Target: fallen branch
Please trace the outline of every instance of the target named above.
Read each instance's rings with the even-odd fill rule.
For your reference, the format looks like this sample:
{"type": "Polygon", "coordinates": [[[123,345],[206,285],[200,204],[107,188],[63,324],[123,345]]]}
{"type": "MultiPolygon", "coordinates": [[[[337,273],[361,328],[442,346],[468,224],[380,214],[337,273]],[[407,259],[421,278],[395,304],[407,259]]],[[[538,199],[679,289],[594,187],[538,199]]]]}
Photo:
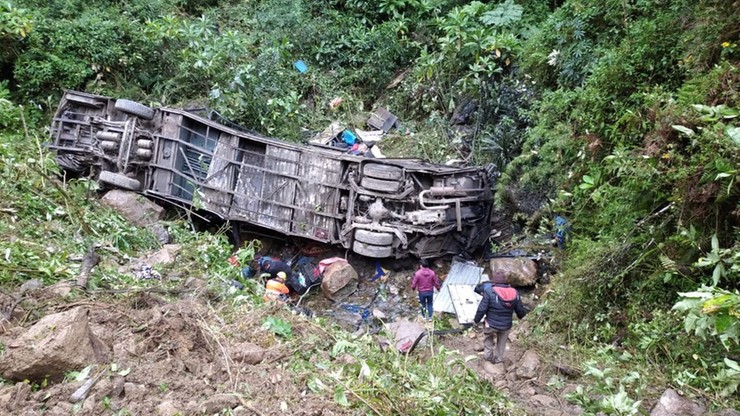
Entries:
{"type": "Polygon", "coordinates": [[[91,246],[88,251],[87,255],[84,257],[82,265],[80,274],[77,280],[77,286],[84,289],[87,289],[88,282],[90,273],[93,268],[99,263],[101,259],[99,255],[95,252],[94,247],[91,246]]]}
{"type": "Polygon", "coordinates": [[[173,295],[185,293],[194,292],[199,289],[195,288],[191,289],[173,289],[151,288],[134,288],[130,289],[102,289],[90,290],[86,293],[93,294],[107,294],[134,293],[152,293],[171,294],[173,295]]]}
{"type": "Polygon", "coordinates": [[[76,403],[81,401],[85,399],[94,385],[96,384],[107,371],[107,367],[99,373],[96,377],[89,379],[71,395],[70,400],[71,403],[76,403]]]}

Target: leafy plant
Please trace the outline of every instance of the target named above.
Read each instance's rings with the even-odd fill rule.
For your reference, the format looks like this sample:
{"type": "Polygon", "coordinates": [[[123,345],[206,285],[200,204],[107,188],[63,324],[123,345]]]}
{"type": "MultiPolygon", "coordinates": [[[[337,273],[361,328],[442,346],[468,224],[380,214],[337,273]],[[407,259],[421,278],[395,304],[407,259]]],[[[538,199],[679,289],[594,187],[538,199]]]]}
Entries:
{"type": "Polygon", "coordinates": [[[288,339],[293,337],[293,332],[292,327],[289,322],[279,318],[273,316],[269,316],[265,318],[262,324],[262,328],[271,332],[279,337],[288,338],[288,339]]]}
{"type": "Polygon", "coordinates": [[[513,0],[506,0],[505,2],[501,3],[493,9],[482,14],[481,20],[484,24],[494,26],[507,26],[519,21],[521,18],[524,10],[522,6],[515,4],[513,0]]]}

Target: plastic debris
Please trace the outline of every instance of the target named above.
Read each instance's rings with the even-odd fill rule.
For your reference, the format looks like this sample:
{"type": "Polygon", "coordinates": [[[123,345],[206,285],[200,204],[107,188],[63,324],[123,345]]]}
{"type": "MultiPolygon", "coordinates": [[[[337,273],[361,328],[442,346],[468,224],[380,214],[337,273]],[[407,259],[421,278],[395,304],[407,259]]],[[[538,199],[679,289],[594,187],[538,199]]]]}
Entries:
{"type": "Polygon", "coordinates": [[[296,70],[297,70],[302,74],[307,72],[308,70],[308,66],[304,61],[300,60],[294,62],[294,66],[296,70]]]}

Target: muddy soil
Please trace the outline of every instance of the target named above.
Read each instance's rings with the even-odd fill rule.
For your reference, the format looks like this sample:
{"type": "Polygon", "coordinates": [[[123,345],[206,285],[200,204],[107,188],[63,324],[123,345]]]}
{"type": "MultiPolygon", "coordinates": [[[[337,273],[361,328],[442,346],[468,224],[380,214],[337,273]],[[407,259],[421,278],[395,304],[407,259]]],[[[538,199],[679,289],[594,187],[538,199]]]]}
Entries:
{"type": "MultiPolygon", "coordinates": [[[[139,415],[213,414],[225,409],[238,409],[237,414],[273,414],[326,415],[341,414],[344,410],[331,400],[306,393],[305,380],[297,380],[279,364],[293,352],[276,343],[263,331],[258,330],[265,315],[272,312],[268,309],[243,316],[235,323],[226,324],[199,298],[187,298],[171,303],[151,294],[141,294],[122,304],[114,304],[88,301],[50,306],[47,310],[51,313],[82,304],[90,309],[90,328],[106,347],[108,356],[115,369],[111,371],[110,364],[94,366],[91,375],[103,371],[105,375],[93,388],[84,403],[72,404],[69,398],[84,382],[69,380],[45,386],[43,381],[6,383],[0,388],[0,414],[35,415],[94,415],[115,413],[139,415]]],[[[0,342],[7,346],[24,328],[16,327],[0,335],[0,342]]],[[[305,322],[305,328],[295,327],[294,332],[305,331],[312,324],[305,322]]]]}

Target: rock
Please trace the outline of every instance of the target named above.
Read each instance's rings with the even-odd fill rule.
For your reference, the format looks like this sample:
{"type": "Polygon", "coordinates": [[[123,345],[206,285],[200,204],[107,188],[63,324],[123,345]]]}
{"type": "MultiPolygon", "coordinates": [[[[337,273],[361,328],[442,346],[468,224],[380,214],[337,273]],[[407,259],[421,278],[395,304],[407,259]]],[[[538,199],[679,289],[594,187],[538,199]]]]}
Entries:
{"type": "Polygon", "coordinates": [[[78,307],[68,311],[46,316],[7,346],[5,355],[0,363],[0,370],[5,378],[13,380],[25,380],[40,381],[46,378],[52,381],[58,381],[64,377],[64,373],[71,370],[80,369],[94,362],[106,362],[104,348],[91,331],[88,324],[88,310],[82,307],[78,307]]]}
{"type": "Polygon", "coordinates": [[[650,416],[702,416],[707,409],[703,406],[698,404],[686,398],[681,396],[674,389],[666,389],[656,404],[651,411],[650,416]]]}
{"type": "Polygon", "coordinates": [[[67,296],[71,292],[74,282],[62,281],[50,286],[46,290],[51,293],[55,295],[63,298],[67,296]]]}
{"type": "Polygon", "coordinates": [[[19,289],[21,295],[29,291],[35,290],[39,289],[43,287],[43,283],[40,280],[36,279],[30,279],[23,283],[19,289]]]}
{"type": "Polygon", "coordinates": [[[555,367],[559,373],[560,373],[570,378],[575,378],[580,377],[581,373],[579,369],[563,364],[556,364],[555,367]]]}
{"type": "Polygon", "coordinates": [[[354,268],[348,263],[344,261],[337,261],[325,268],[322,279],[321,288],[324,295],[329,299],[336,301],[340,301],[353,293],[357,290],[358,282],[358,275],[354,268]]]}
{"type": "Polygon", "coordinates": [[[114,398],[120,397],[121,393],[124,391],[125,383],[125,378],[119,375],[115,375],[111,381],[111,386],[110,390],[107,394],[109,397],[114,398]]]}
{"type": "Polygon", "coordinates": [[[182,247],[178,244],[165,244],[160,250],[152,254],[148,255],[140,261],[151,266],[160,265],[166,265],[174,263],[182,247]]]}
{"type": "Polygon", "coordinates": [[[501,257],[490,259],[490,265],[491,271],[503,271],[508,277],[509,284],[513,286],[530,286],[536,283],[537,273],[536,263],[532,260],[525,257],[501,257]]]}
{"type": "Polygon", "coordinates": [[[242,363],[250,365],[255,365],[260,363],[264,360],[265,354],[265,350],[261,347],[251,343],[247,342],[238,345],[232,350],[231,355],[232,360],[236,363],[242,363]]]}
{"type": "Polygon", "coordinates": [[[101,199],[103,203],[114,209],[123,217],[133,224],[141,227],[145,227],[155,223],[164,217],[164,209],[153,202],[138,194],[132,192],[114,189],[107,192],[101,199]]]}
{"type": "Polygon", "coordinates": [[[174,416],[182,413],[172,401],[166,400],[159,404],[156,408],[156,414],[162,416],[174,416]]]}
{"type": "Polygon", "coordinates": [[[558,406],[558,402],[556,399],[546,395],[537,394],[533,396],[532,396],[531,400],[534,402],[538,403],[542,406],[549,407],[554,407],[558,406]]]}
{"type": "Polygon", "coordinates": [[[473,348],[475,350],[473,351],[479,352],[484,351],[484,346],[480,343],[476,343],[473,348]]]}
{"type": "Polygon", "coordinates": [[[91,415],[100,414],[96,410],[96,394],[92,394],[82,403],[82,407],[80,415],[91,415]]]}
{"type": "Polygon", "coordinates": [[[240,403],[239,399],[236,396],[227,394],[218,394],[201,403],[198,407],[198,411],[201,413],[210,414],[218,413],[225,409],[232,409],[239,405],[240,403]]]}
{"type": "Polygon", "coordinates": [[[357,359],[350,354],[346,353],[338,357],[335,361],[337,363],[345,365],[350,365],[355,364],[357,363],[357,359]]]}
{"type": "Polygon", "coordinates": [[[532,350],[527,350],[521,359],[516,371],[516,375],[521,378],[527,379],[531,379],[537,377],[537,371],[540,367],[540,363],[539,358],[536,352],[532,350]]]}
{"type": "Polygon", "coordinates": [[[707,416],[740,416],[740,411],[728,408],[728,409],[719,410],[719,411],[710,412],[707,416]]]}
{"type": "Polygon", "coordinates": [[[399,319],[399,320],[388,325],[388,329],[393,334],[396,350],[402,352],[407,352],[416,340],[425,330],[422,324],[409,321],[405,319],[399,319]]]}
{"type": "Polygon", "coordinates": [[[536,392],[534,388],[530,385],[526,385],[519,389],[518,394],[523,397],[529,397],[534,396],[536,392]]]}
{"type": "Polygon", "coordinates": [[[31,387],[29,383],[19,382],[15,386],[11,394],[11,397],[9,401],[6,406],[9,411],[18,410],[22,407],[22,403],[26,401],[30,395],[31,391],[31,387]]]}
{"type": "Polygon", "coordinates": [[[503,363],[495,364],[488,361],[484,361],[482,366],[485,371],[490,374],[494,376],[502,376],[506,374],[506,370],[504,367],[503,363]]]}
{"type": "Polygon", "coordinates": [[[374,318],[382,320],[387,318],[386,314],[384,313],[380,310],[376,308],[375,307],[372,311],[372,315],[374,318]]]}
{"type": "Polygon", "coordinates": [[[148,227],[157,238],[158,242],[162,244],[166,244],[170,242],[170,235],[166,228],[161,223],[155,223],[148,226],[148,227]]]}
{"type": "Polygon", "coordinates": [[[44,415],[49,416],[67,416],[73,414],[73,405],[69,403],[62,401],[63,402],[58,402],[50,409],[48,413],[44,413],[44,415]]]}
{"type": "Polygon", "coordinates": [[[516,372],[507,372],[506,375],[506,379],[511,383],[515,383],[517,379],[517,377],[516,372]]]}
{"type": "Polygon", "coordinates": [[[136,346],[135,343],[135,339],[131,337],[132,338],[126,338],[122,340],[117,341],[113,346],[113,362],[123,362],[127,360],[130,356],[135,355],[136,346]]]}
{"type": "Polygon", "coordinates": [[[124,391],[124,395],[128,401],[136,401],[144,398],[147,393],[146,385],[141,384],[137,384],[130,382],[126,382],[123,389],[124,391]]]}
{"type": "Polygon", "coordinates": [[[164,215],[164,209],[158,205],[142,196],[133,192],[114,189],[107,192],[101,199],[103,203],[116,210],[120,215],[133,224],[142,227],[147,227],[156,235],[161,244],[167,243],[170,237],[167,231],[158,221],[162,219],[164,215]]]}
{"type": "Polygon", "coordinates": [[[7,408],[10,404],[13,397],[13,392],[8,388],[6,388],[0,395],[0,409],[7,408]]]}

